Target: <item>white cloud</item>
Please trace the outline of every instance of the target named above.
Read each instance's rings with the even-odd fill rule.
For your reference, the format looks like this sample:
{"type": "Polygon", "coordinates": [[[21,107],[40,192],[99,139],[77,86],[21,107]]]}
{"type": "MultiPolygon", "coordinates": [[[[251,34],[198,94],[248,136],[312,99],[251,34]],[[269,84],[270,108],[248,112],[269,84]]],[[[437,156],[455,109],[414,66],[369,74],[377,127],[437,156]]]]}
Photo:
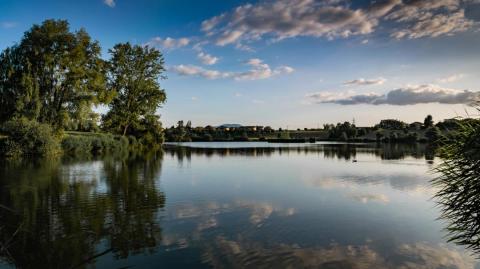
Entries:
{"type": "Polygon", "coordinates": [[[115,0],[105,0],[103,1],[104,3],[105,4],[112,8],[115,7],[116,3],[115,4],[115,0]]]}
{"type": "Polygon", "coordinates": [[[292,67],[286,66],[280,66],[278,67],[274,70],[275,75],[276,74],[289,74],[294,72],[295,71],[292,67]]]}
{"type": "Polygon", "coordinates": [[[213,17],[210,19],[203,21],[201,26],[201,30],[205,32],[209,32],[210,31],[222,21],[226,16],[226,14],[221,14],[223,15],[213,17]]]}
{"type": "Polygon", "coordinates": [[[369,6],[362,8],[354,8],[346,1],[283,0],[264,1],[254,4],[247,4],[239,6],[230,12],[227,12],[203,21],[201,29],[210,37],[214,37],[216,45],[223,46],[234,43],[237,48],[249,47],[244,44],[267,37],[274,41],[301,36],[320,37],[329,39],[342,38],[358,35],[368,35],[373,33],[378,29],[395,29],[389,33],[393,38],[400,39],[407,38],[412,39],[426,37],[435,37],[443,35],[450,35],[467,30],[474,26],[474,22],[465,17],[464,7],[468,1],[454,0],[395,0],[373,1],[369,6]],[[388,27],[377,27],[383,23],[388,24],[388,27]]]}
{"type": "Polygon", "coordinates": [[[198,58],[203,64],[208,65],[213,65],[217,63],[219,59],[218,58],[211,55],[207,54],[203,52],[199,52],[197,55],[198,58]]]}
{"type": "Polygon", "coordinates": [[[447,77],[442,78],[438,80],[441,83],[451,83],[459,80],[465,77],[465,74],[454,74],[447,77]]]}
{"type": "Polygon", "coordinates": [[[190,44],[190,39],[186,38],[179,38],[177,39],[168,37],[164,39],[160,37],[154,37],[148,42],[144,45],[165,49],[174,49],[184,47],[190,44]]]}
{"type": "Polygon", "coordinates": [[[469,29],[474,25],[473,21],[465,17],[464,9],[461,4],[462,0],[424,0],[420,1],[417,0],[413,1],[407,1],[397,9],[386,16],[385,19],[400,23],[399,27],[390,35],[397,39],[407,38],[412,39],[427,37],[436,37],[444,35],[452,35],[459,32],[463,32],[469,29]]]}
{"type": "Polygon", "coordinates": [[[262,59],[254,58],[247,61],[246,64],[252,67],[252,69],[248,71],[234,74],[235,80],[256,80],[269,78],[273,76],[284,74],[289,74],[295,71],[293,68],[288,66],[280,66],[272,70],[270,66],[262,61],[262,59]]]}
{"type": "Polygon", "coordinates": [[[343,93],[322,92],[309,94],[305,97],[312,102],[317,103],[331,103],[345,105],[365,104],[374,105],[381,105],[385,104],[392,105],[412,105],[426,103],[457,104],[469,104],[480,99],[480,93],[467,90],[460,90],[443,88],[433,85],[420,85],[416,86],[408,86],[404,88],[395,89],[384,94],[369,93],[367,94],[354,94],[353,92],[343,93]]]}
{"type": "Polygon", "coordinates": [[[198,76],[203,77],[207,79],[213,79],[226,78],[231,77],[231,73],[221,72],[216,70],[212,70],[204,69],[204,68],[192,65],[177,65],[179,66],[174,66],[169,69],[173,71],[182,76],[198,76]]]}
{"type": "Polygon", "coordinates": [[[285,74],[289,74],[295,71],[293,68],[288,66],[280,66],[272,70],[270,66],[259,59],[254,58],[247,61],[246,60],[246,64],[252,68],[250,70],[243,72],[220,72],[222,71],[204,69],[204,68],[192,65],[181,65],[175,66],[169,69],[181,75],[186,76],[198,76],[203,77],[209,79],[232,78],[238,81],[247,80],[257,80],[266,79],[275,76],[285,74]]]}
{"type": "Polygon", "coordinates": [[[349,81],[344,82],[343,84],[347,86],[357,86],[374,85],[381,85],[385,83],[386,81],[387,80],[383,78],[373,79],[369,79],[359,78],[361,79],[357,79],[349,81]]]}
{"type": "MultiPolygon", "coordinates": [[[[473,21],[466,18],[464,14],[464,10],[459,10],[453,13],[443,14],[438,14],[426,13],[422,15],[424,17],[420,20],[416,21],[409,27],[395,31],[391,36],[397,39],[407,38],[409,39],[413,39],[425,37],[436,37],[444,35],[452,35],[459,32],[465,32],[474,25],[473,21]]],[[[398,20],[405,20],[402,18],[398,20]]]]}
{"type": "Polygon", "coordinates": [[[207,20],[202,23],[202,30],[209,35],[217,35],[216,44],[222,46],[234,43],[239,43],[243,40],[256,40],[266,35],[271,35],[278,40],[299,36],[308,36],[332,38],[371,33],[377,24],[376,18],[371,18],[363,10],[353,10],[343,6],[337,5],[330,5],[333,1],[326,1],[322,3],[310,0],[298,0],[296,1],[284,0],[278,1],[268,1],[255,4],[248,4],[237,7],[232,13],[225,13],[207,20]]]}
{"type": "Polygon", "coordinates": [[[216,44],[222,46],[232,43],[233,43],[239,39],[244,33],[241,31],[233,30],[235,31],[229,31],[225,32],[217,39],[216,44]]]}

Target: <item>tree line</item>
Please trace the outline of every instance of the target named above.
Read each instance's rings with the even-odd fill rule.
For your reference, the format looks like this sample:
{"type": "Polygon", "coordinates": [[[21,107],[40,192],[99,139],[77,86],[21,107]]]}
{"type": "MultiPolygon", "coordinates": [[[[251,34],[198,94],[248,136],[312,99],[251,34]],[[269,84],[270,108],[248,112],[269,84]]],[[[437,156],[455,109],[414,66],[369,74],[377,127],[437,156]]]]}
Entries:
{"type": "Polygon", "coordinates": [[[165,65],[162,53],[154,48],[126,43],[119,43],[107,51],[110,57],[107,61],[101,57],[101,48],[99,42],[92,39],[85,29],[71,31],[67,20],[47,20],[42,23],[33,25],[23,36],[20,42],[3,50],[0,56],[0,121],[2,138],[1,148],[2,154],[44,154],[59,151],[63,140],[68,136],[64,131],[99,131],[110,134],[109,139],[113,141],[135,142],[148,147],[157,146],[163,142],[163,131],[159,117],[155,112],[166,100],[166,95],[158,81],[164,78],[165,65]],[[100,117],[93,109],[99,106],[107,107],[109,111],[100,117]]]}
{"type": "Polygon", "coordinates": [[[471,120],[473,119],[448,119],[435,123],[432,116],[428,114],[422,122],[406,123],[402,121],[394,119],[389,119],[381,120],[379,123],[369,127],[358,127],[353,123],[347,122],[343,122],[335,124],[324,124],[322,128],[287,130],[281,128],[275,129],[269,126],[217,126],[193,127],[191,121],[179,121],[176,126],[172,126],[165,129],[165,140],[171,142],[210,141],[257,141],[290,142],[325,141],[376,142],[415,143],[419,142],[424,143],[435,143],[446,137],[454,135],[460,128],[462,122],[471,120]]]}

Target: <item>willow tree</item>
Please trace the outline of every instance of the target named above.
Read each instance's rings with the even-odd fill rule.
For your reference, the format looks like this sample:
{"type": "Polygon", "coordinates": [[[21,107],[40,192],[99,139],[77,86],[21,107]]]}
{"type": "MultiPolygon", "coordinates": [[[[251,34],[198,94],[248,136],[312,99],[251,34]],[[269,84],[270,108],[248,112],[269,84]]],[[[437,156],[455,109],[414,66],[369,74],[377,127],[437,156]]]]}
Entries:
{"type": "Polygon", "coordinates": [[[110,131],[123,135],[132,135],[143,138],[148,138],[149,142],[158,143],[163,138],[159,118],[155,113],[158,108],[165,102],[166,98],[165,92],[160,88],[159,79],[163,79],[164,65],[164,60],[161,52],[153,48],[139,46],[128,43],[114,45],[113,49],[109,50],[112,57],[109,63],[107,77],[108,78],[107,87],[111,92],[117,93],[109,105],[109,110],[103,118],[103,126],[110,131]]]}
{"type": "Polygon", "coordinates": [[[46,20],[40,25],[33,25],[31,29],[26,32],[18,44],[6,49],[0,56],[0,104],[2,108],[0,115],[0,121],[5,121],[18,116],[54,125],[61,128],[69,117],[80,115],[79,111],[106,100],[108,96],[105,86],[104,62],[100,57],[100,47],[97,41],[93,41],[84,28],[72,33],[66,20],[46,20]]]}

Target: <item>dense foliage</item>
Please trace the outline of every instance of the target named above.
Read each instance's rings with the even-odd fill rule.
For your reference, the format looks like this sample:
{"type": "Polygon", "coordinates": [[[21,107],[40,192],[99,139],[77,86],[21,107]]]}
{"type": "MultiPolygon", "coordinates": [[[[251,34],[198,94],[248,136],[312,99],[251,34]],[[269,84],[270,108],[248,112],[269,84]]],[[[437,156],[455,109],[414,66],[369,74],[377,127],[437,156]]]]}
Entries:
{"type": "Polygon", "coordinates": [[[54,133],[50,125],[22,118],[20,119],[12,120],[4,123],[1,128],[1,132],[8,136],[0,141],[0,150],[4,155],[9,156],[32,155],[47,155],[54,154],[60,151],[59,139],[54,133]]]}
{"type": "Polygon", "coordinates": [[[21,116],[44,123],[52,124],[56,127],[63,128],[66,121],[71,118],[81,118],[90,109],[92,104],[97,104],[105,98],[105,90],[103,70],[104,61],[100,57],[100,47],[97,41],[92,41],[89,35],[83,29],[76,32],[70,32],[68,22],[61,20],[48,20],[40,25],[35,25],[25,33],[19,44],[6,49],[0,56],[0,103],[2,110],[0,117],[0,121],[8,120],[12,115],[21,116]]]}
{"type": "Polygon", "coordinates": [[[257,139],[259,140],[286,132],[278,132],[274,135],[275,131],[270,127],[257,126],[217,127],[210,126],[202,127],[193,127],[189,120],[185,125],[183,121],[178,121],[177,126],[173,126],[165,130],[165,137],[167,141],[177,142],[200,141],[247,141],[251,139],[257,139]]]}
{"type": "Polygon", "coordinates": [[[164,61],[160,51],[146,47],[136,46],[127,43],[117,45],[109,52],[113,55],[108,68],[108,88],[117,95],[109,105],[110,110],[103,118],[103,122],[104,128],[114,133],[125,135],[132,135],[138,137],[143,137],[144,141],[150,144],[158,144],[163,142],[162,128],[157,115],[155,115],[156,110],[165,102],[166,98],[165,92],[161,89],[158,80],[164,71],[164,61]]]}
{"type": "Polygon", "coordinates": [[[384,119],[386,120],[381,120],[380,123],[376,125],[377,128],[388,129],[392,129],[397,130],[406,128],[407,124],[405,122],[394,119],[384,119]]]}
{"type": "Polygon", "coordinates": [[[0,55],[0,118],[2,144],[1,151],[2,155],[42,155],[55,153],[61,140],[65,151],[104,152],[108,147],[115,151],[119,146],[118,141],[139,143],[148,148],[157,147],[163,142],[163,129],[156,111],[166,100],[165,92],[160,88],[158,80],[164,71],[164,62],[162,54],[157,49],[127,44],[117,44],[110,51],[111,59],[107,61],[101,58],[101,49],[99,43],[93,40],[84,29],[72,32],[66,20],[47,20],[39,25],[34,25],[24,35],[18,44],[5,49],[0,55]],[[95,105],[104,105],[110,108],[102,120],[103,131],[100,127],[100,116],[92,110],[95,105]],[[99,134],[95,137],[61,136],[66,131],[94,132],[99,134]],[[123,139],[113,139],[111,134],[122,135],[123,139]],[[135,136],[134,140],[126,136],[135,136]]]}
{"type": "Polygon", "coordinates": [[[336,125],[327,125],[323,126],[329,131],[329,137],[333,139],[337,139],[345,141],[349,140],[349,138],[355,138],[357,135],[357,129],[355,125],[348,122],[343,122],[345,123],[339,123],[336,125]]]}

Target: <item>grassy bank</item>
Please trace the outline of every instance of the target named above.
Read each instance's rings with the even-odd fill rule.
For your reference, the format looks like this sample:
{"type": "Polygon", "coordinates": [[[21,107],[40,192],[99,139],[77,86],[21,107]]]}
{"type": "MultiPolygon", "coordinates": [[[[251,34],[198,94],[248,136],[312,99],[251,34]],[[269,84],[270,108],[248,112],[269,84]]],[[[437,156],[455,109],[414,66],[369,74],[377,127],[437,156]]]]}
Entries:
{"type": "Polygon", "coordinates": [[[145,147],[139,143],[135,137],[130,137],[97,132],[79,132],[73,131],[58,133],[53,132],[49,126],[44,125],[33,122],[19,122],[3,126],[3,132],[0,136],[0,154],[6,157],[35,156],[57,155],[61,154],[72,155],[81,155],[90,154],[94,155],[110,153],[117,153],[142,150],[145,147]]]}
{"type": "Polygon", "coordinates": [[[124,136],[114,135],[107,133],[100,133],[78,132],[66,132],[62,140],[61,145],[63,152],[67,154],[83,154],[88,153],[95,154],[113,152],[117,152],[128,151],[130,147],[130,142],[128,138],[124,136]]]}

